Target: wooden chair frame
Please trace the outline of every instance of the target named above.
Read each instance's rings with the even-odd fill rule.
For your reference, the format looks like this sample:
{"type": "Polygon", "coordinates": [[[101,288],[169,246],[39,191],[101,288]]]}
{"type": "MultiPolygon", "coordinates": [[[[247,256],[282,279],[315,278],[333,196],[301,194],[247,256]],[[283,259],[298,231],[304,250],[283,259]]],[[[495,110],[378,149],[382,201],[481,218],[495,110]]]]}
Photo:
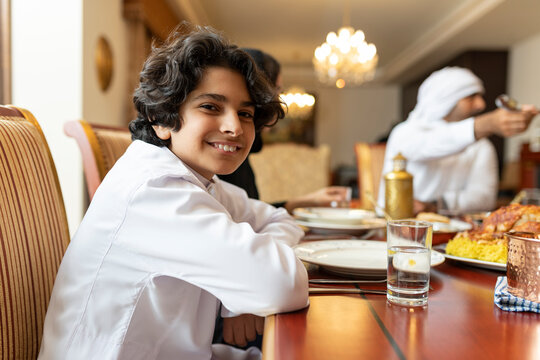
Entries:
{"type": "Polygon", "coordinates": [[[80,149],[83,162],[83,167],[89,196],[91,200],[95,192],[108,171],[105,158],[103,154],[102,146],[99,141],[95,131],[106,130],[122,133],[130,133],[127,128],[108,126],[103,125],[91,124],[83,120],[77,121],[69,121],[64,124],[64,130],[65,134],[75,139],[80,149]]]}

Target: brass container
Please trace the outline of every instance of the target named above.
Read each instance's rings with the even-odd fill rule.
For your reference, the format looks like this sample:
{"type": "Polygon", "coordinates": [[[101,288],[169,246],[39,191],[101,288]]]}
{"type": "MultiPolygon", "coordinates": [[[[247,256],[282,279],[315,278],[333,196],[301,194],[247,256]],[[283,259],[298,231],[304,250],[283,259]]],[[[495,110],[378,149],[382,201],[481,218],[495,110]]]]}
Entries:
{"type": "Polygon", "coordinates": [[[414,217],[413,204],[413,176],[405,170],[406,164],[406,160],[400,153],[393,158],[394,164],[394,169],[390,172],[384,175],[385,187],[385,209],[392,219],[402,219],[414,217]]]}
{"type": "Polygon", "coordinates": [[[535,302],[540,302],[540,233],[520,232],[510,232],[505,234],[508,239],[508,255],[507,270],[508,290],[512,295],[535,302]]]}

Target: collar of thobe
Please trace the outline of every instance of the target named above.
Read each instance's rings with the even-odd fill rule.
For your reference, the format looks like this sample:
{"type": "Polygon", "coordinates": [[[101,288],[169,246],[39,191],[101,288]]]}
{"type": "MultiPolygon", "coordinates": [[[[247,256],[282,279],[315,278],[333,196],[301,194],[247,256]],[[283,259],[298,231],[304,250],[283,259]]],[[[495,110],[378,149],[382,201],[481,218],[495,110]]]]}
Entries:
{"type": "Polygon", "coordinates": [[[147,151],[165,151],[168,157],[171,162],[169,163],[172,165],[171,170],[180,175],[190,177],[192,182],[196,184],[210,193],[213,194],[214,190],[216,176],[215,174],[211,180],[207,179],[196,171],[190,167],[183,161],[174,154],[169,148],[165,146],[161,147],[157,147],[154,145],[146,143],[140,140],[135,140],[131,146],[147,147],[147,151]]]}

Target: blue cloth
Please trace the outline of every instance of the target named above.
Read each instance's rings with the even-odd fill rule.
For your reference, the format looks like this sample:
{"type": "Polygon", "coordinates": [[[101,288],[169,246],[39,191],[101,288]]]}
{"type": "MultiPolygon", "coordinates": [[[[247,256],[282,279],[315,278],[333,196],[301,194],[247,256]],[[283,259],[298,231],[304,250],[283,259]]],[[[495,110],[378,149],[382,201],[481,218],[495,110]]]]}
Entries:
{"type": "Polygon", "coordinates": [[[511,294],[507,291],[507,276],[499,276],[495,288],[494,301],[497,306],[503,310],[508,311],[518,312],[527,311],[533,312],[540,313],[540,303],[534,302],[515,296],[511,294]]]}

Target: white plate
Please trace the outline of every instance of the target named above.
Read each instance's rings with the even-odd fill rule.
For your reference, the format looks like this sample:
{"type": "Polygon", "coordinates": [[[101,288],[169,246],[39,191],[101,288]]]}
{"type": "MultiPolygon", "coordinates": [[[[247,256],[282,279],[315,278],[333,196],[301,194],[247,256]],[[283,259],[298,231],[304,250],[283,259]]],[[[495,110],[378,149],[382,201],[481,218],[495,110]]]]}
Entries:
{"type": "Polygon", "coordinates": [[[366,219],[372,219],[376,218],[375,212],[361,209],[338,208],[324,207],[309,207],[305,208],[297,208],[292,211],[295,217],[304,221],[323,223],[357,225],[362,225],[366,224],[366,219]]]}
{"type": "Polygon", "coordinates": [[[452,255],[446,254],[445,248],[447,244],[442,244],[432,247],[436,250],[440,251],[446,258],[464,263],[472,266],[489,269],[491,270],[506,271],[506,264],[499,263],[486,261],[475,259],[460,257],[452,255]]]}
{"type": "MultiPolygon", "coordinates": [[[[322,240],[324,241],[310,242],[297,245],[294,248],[296,255],[303,261],[320,266],[326,270],[340,275],[368,277],[382,277],[386,276],[387,261],[387,247],[386,242],[381,241],[359,240],[322,240]]],[[[445,258],[442,254],[436,251],[431,251],[431,266],[437,266],[444,262],[445,258]]]]}
{"type": "Polygon", "coordinates": [[[433,231],[438,232],[457,232],[466,231],[472,229],[472,225],[466,222],[458,220],[452,219],[451,218],[450,223],[432,222],[433,226],[433,231]]]}
{"type": "Polygon", "coordinates": [[[358,225],[340,224],[324,223],[320,223],[316,221],[305,221],[296,219],[296,224],[306,227],[314,233],[323,234],[342,234],[361,235],[366,233],[371,230],[386,228],[386,220],[378,218],[370,219],[370,223],[358,225]]]}

